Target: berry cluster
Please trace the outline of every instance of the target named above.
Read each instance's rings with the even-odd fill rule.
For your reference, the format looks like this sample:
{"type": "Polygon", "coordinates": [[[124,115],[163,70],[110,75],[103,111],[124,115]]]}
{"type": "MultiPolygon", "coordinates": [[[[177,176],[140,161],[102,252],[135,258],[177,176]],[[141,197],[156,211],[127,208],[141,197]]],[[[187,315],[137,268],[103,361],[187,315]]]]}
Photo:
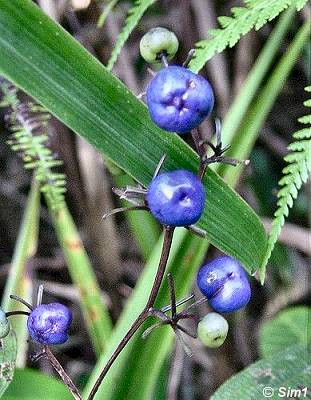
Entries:
{"type": "MultiPolygon", "coordinates": [[[[178,41],[175,34],[163,28],[154,28],[144,35],[140,43],[141,56],[148,62],[155,64],[162,63],[164,67],[153,76],[147,87],[146,94],[147,107],[152,121],[161,128],[167,131],[183,134],[191,132],[200,157],[200,165],[198,176],[187,170],[176,170],[168,172],[159,173],[165,157],[161,160],[147,189],[128,187],[123,190],[115,189],[116,193],[134,204],[131,208],[115,210],[105,215],[121,211],[142,209],[149,210],[158,221],[167,228],[171,229],[182,226],[192,230],[198,234],[199,230],[192,225],[198,222],[204,210],[205,200],[205,191],[202,181],[206,165],[213,162],[225,162],[236,166],[239,161],[223,157],[223,153],[227,150],[222,148],[220,128],[220,123],[216,125],[217,145],[209,144],[215,154],[208,159],[205,154],[199,151],[202,145],[196,129],[212,112],[214,105],[214,95],[212,87],[206,79],[183,66],[169,65],[167,61],[173,58],[178,48],[178,41]]],[[[250,298],[250,286],[242,266],[235,259],[228,257],[220,257],[200,267],[196,281],[199,288],[211,306],[216,312],[208,313],[198,324],[195,336],[179,324],[179,320],[194,317],[187,312],[192,308],[201,303],[201,299],[177,314],[176,308],[173,278],[169,276],[169,283],[171,299],[171,305],[159,310],[150,308],[148,312],[162,320],[151,327],[144,333],[144,337],[155,328],[163,324],[169,324],[180,338],[179,330],[193,337],[199,337],[204,344],[210,347],[219,347],[224,341],[228,332],[228,324],[224,317],[217,313],[226,313],[235,311],[245,306],[250,298]],[[171,310],[171,317],[167,316],[165,312],[171,310]]],[[[180,304],[186,302],[182,300],[180,304]]]]}
{"type": "MultiPolygon", "coordinates": [[[[195,145],[200,157],[200,163],[197,176],[190,171],[182,169],[159,173],[165,157],[161,160],[147,189],[128,187],[124,190],[115,189],[116,193],[134,204],[130,209],[142,209],[150,211],[153,215],[165,228],[165,237],[157,274],[147,304],[119,345],[111,357],[93,388],[91,393],[95,394],[101,381],[123,348],[147,317],[152,316],[158,317],[162,320],[146,330],[144,336],[160,325],[167,324],[171,326],[179,339],[183,342],[180,331],[194,338],[198,337],[207,346],[216,348],[223,343],[228,333],[228,322],[218,313],[226,313],[238,310],[247,304],[251,295],[250,285],[242,266],[231,257],[220,257],[202,266],[198,272],[197,285],[215,312],[208,313],[197,325],[197,333],[193,334],[180,324],[180,320],[195,317],[188,311],[202,303],[202,299],[191,304],[179,313],[176,308],[190,300],[193,296],[176,303],[173,278],[168,274],[171,304],[159,310],[153,307],[163,278],[175,227],[185,227],[199,234],[199,228],[193,226],[201,217],[204,210],[206,192],[202,182],[207,164],[214,162],[224,162],[235,166],[239,161],[222,156],[226,150],[222,146],[219,122],[216,127],[217,144],[201,141],[197,128],[212,112],[214,105],[214,94],[210,83],[204,78],[186,68],[188,58],[182,66],[169,66],[168,61],[173,58],[178,48],[178,40],[173,33],[163,28],[154,28],[142,38],[140,45],[141,54],[147,62],[158,64],[162,63],[164,68],[154,74],[146,89],[146,101],[151,119],[159,127],[169,132],[184,134],[191,131],[195,145]],[[207,143],[215,153],[208,159],[204,147],[207,143]],[[166,315],[166,311],[171,311],[171,316],[166,315]]],[[[11,298],[19,301],[29,308],[30,312],[22,311],[15,311],[4,313],[0,308],[0,339],[9,334],[11,328],[6,318],[11,315],[22,314],[27,315],[27,326],[29,334],[34,341],[42,345],[43,353],[48,355],[52,364],[73,393],[79,392],[49,350],[48,345],[62,344],[68,340],[68,330],[72,321],[72,313],[67,307],[59,303],[41,304],[43,287],[39,288],[37,305],[34,307],[21,298],[12,295],[11,298]]],[[[114,210],[106,215],[126,210],[122,208],[114,210]]]]}
{"type": "MultiPolygon", "coordinates": [[[[142,39],[140,45],[141,54],[147,62],[156,63],[162,62],[164,66],[153,78],[147,86],[146,99],[150,116],[154,123],[164,130],[183,134],[197,128],[212,112],[214,105],[214,97],[213,90],[209,82],[203,77],[192,72],[183,66],[169,66],[168,62],[175,54],[178,48],[178,42],[176,36],[171,32],[163,28],[155,28],[148,32],[142,39]]],[[[197,335],[206,346],[213,347],[219,347],[224,341],[228,332],[228,324],[224,317],[217,313],[226,313],[235,311],[243,307],[248,303],[251,294],[250,287],[245,273],[241,265],[231,257],[220,257],[200,267],[197,277],[198,287],[209,302],[210,306],[216,311],[208,314],[198,323],[197,335]]],[[[205,171],[197,177],[192,172],[184,170],[177,170],[159,174],[160,164],[153,179],[144,193],[144,203],[142,208],[147,208],[161,224],[172,227],[181,226],[190,227],[199,220],[204,210],[205,196],[205,191],[201,181],[205,171]]],[[[179,325],[179,319],[192,317],[186,313],[196,302],[180,313],[176,313],[176,306],[172,278],[170,277],[169,281],[171,297],[171,306],[172,314],[170,318],[162,313],[162,322],[154,325],[170,324],[176,333],[180,330],[194,336],[179,325]]],[[[235,166],[237,161],[221,156],[226,149],[222,149],[219,123],[216,131],[217,141],[216,147],[209,143],[214,152],[214,156],[209,159],[210,162],[226,162],[235,166]]],[[[130,200],[130,196],[124,195],[126,191],[121,194],[130,200]]],[[[205,156],[201,154],[201,165],[205,156]]],[[[161,315],[157,310],[156,315],[161,315]]]]}

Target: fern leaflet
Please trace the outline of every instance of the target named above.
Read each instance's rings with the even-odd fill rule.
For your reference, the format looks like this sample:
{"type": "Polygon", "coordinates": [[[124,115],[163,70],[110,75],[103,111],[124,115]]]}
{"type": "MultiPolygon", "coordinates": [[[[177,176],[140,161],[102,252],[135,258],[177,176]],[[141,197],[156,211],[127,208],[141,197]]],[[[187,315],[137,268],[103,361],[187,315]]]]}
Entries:
{"type": "Polygon", "coordinates": [[[0,80],[0,88],[4,95],[3,99],[0,104],[0,106],[8,106],[11,110],[8,116],[8,122],[12,134],[8,143],[14,151],[21,155],[23,160],[25,169],[30,169],[35,171],[35,177],[41,184],[41,191],[44,192],[50,201],[54,209],[58,209],[64,204],[65,180],[65,175],[54,171],[55,167],[62,165],[62,161],[56,159],[52,152],[47,146],[48,136],[45,132],[48,120],[50,116],[41,106],[31,103],[24,103],[19,100],[17,94],[17,89],[11,84],[4,80],[0,80]]]}
{"type": "Polygon", "coordinates": [[[222,16],[218,18],[219,23],[221,27],[218,29],[211,29],[207,32],[213,37],[209,39],[199,41],[196,45],[196,51],[194,57],[190,63],[189,67],[192,71],[197,72],[202,69],[206,62],[216,54],[221,52],[227,47],[233,47],[239,41],[240,37],[248,33],[253,28],[258,30],[269,21],[270,21],[290,6],[295,6],[299,10],[304,6],[307,0],[245,0],[245,7],[236,7],[232,8],[232,17],[222,16]]]}
{"type": "MultiPolygon", "coordinates": [[[[294,133],[293,136],[296,140],[288,146],[289,154],[284,157],[284,159],[288,164],[283,170],[283,178],[279,181],[280,189],[277,196],[278,197],[277,206],[268,240],[268,245],[266,255],[263,264],[261,279],[263,282],[265,274],[265,268],[280,233],[282,227],[289,212],[289,208],[293,207],[293,200],[296,199],[299,190],[304,182],[305,184],[311,170],[311,125],[294,133]]],[[[298,119],[299,123],[310,125],[311,123],[311,114],[298,119]]],[[[304,103],[306,107],[311,107],[311,99],[304,103]]],[[[311,94],[311,86],[304,89],[311,94]]]]}
{"type": "Polygon", "coordinates": [[[110,58],[107,65],[107,70],[111,71],[116,61],[118,56],[122,49],[129,36],[134,29],[137,25],[143,15],[150,6],[156,2],[156,0],[136,0],[134,5],[129,11],[126,21],[125,25],[122,30],[118,37],[117,41],[115,45],[110,58]]]}

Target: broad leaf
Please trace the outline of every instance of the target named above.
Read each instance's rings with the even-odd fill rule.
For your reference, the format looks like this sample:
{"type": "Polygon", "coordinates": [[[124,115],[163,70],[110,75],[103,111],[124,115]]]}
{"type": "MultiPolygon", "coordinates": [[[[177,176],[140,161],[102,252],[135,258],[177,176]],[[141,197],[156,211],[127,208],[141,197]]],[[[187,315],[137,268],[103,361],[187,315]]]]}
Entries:
{"type": "Polygon", "coordinates": [[[0,372],[1,370],[0,377],[0,398],[8,387],[12,381],[14,372],[17,353],[17,344],[16,337],[15,333],[11,327],[9,334],[5,337],[0,340],[0,372]]]}
{"type": "MultiPolygon", "coordinates": [[[[280,396],[284,392],[279,392],[280,388],[285,388],[285,396],[287,388],[300,389],[304,389],[309,381],[311,376],[310,361],[310,354],[307,354],[311,349],[301,345],[295,345],[277,353],[269,358],[256,362],[230,379],[217,390],[215,394],[211,397],[211,400],[222,400],[226,399],[235,400],[256,400],[266,398],[278,399],[282,397],[288,398],[290,397],[280,396]]],[[[300,392],[300,398],[308,397],[303,392],[300,392]]],[[[310,389],[308,389],[308,394],[310,394],[310,389]]]]}
{"type": "Polygon", "coordinates": [[[17,369],[12,383],[1,400],[71,400],[72,396],[66,386],[59,380],[43,374],[35,370],[27,369],[17,369]]]}
{"type": "Polygon", "coordinates": [[[292,345],[300,343],[306,345],[311,341],[311,308],[304,306],[298,306],[289,308],[281,312],[271,321],[266,322],[262,327],[260,331],[260,351],[263,357],[267,357],[292,345]]]}
{"type": "MultiPolygon", "coordinates": [[[[183,168],[196,171],[198,163],[198,157],[178,136],[162,131],[153,124],[144,105],[134,97],[120,81],[113,76],[66,32],[46,16],[30,0],[17,0],[13,1],[0,0],[0,72],[36,99],[74,131],[82,136],[139,182],[148,185],[158,162],[163,154],[167,154],[164,170],[183,168]]],[[[266,247],[266,235],[259,219],[246,203],[219,178],[213,171],[209,170],[204,180],[207,196],[205,211],[198,225],[207,232],[208,239],[218,248],[239,260],[250,273],[254,272],[261,263],[266,247]]]]}

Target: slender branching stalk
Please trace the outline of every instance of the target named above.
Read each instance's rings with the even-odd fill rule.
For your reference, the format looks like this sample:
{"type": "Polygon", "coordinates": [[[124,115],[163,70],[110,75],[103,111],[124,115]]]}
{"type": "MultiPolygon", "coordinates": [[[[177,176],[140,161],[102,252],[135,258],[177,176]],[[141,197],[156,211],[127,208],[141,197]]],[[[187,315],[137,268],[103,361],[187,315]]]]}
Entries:
{"type": "Polygon", "coordinates": [[[88,400],[93,400],[99,387],[114,362],[132,337],[151,314],[152,308],[154,304],[160,288],[164,275],[173,239],[174,227],[164,227],[164,238],[162,250],[160,259],[157,271],[153,285],[147,302],[143,310],[139,315],[134,322],[111,356],[104,368],[101,372],[94,385],[87,399],[88,400]]]}

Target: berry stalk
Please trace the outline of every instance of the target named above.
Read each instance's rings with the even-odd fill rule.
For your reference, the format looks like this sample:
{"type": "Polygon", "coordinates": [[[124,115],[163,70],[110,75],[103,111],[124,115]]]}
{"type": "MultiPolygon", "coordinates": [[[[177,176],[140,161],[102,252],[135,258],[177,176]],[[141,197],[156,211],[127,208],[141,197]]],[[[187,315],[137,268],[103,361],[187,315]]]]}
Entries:
{"type": "Polygon", "coordinates": [[[51,351],[47,345],[43,345],[41,352],[34,357],[33,356],[33,361],[37,361],[42,357],[46,357],[54,369],[58,374],[64,383],[68,388],[75,400],[82,400],[82,398],[79,392],[79,391],[71,379],[57,359],[51,351]]]}
{"type": "Polygon", "coordinates": [[[154,304],[160,288],[164,275],[172,243],[173,235],[174,231],[174,227],[165,226],[164,231],[164,238],[162,250],[160,259],[157,271],[151,291],[147,302],[143,310],[135,320],[130,328],[113,353],[97,379],[87,399],[88,400],[93,400],[100,385],[114,362],[130,340],[144,322],[151,314],[152,308],[154,304]]]}

